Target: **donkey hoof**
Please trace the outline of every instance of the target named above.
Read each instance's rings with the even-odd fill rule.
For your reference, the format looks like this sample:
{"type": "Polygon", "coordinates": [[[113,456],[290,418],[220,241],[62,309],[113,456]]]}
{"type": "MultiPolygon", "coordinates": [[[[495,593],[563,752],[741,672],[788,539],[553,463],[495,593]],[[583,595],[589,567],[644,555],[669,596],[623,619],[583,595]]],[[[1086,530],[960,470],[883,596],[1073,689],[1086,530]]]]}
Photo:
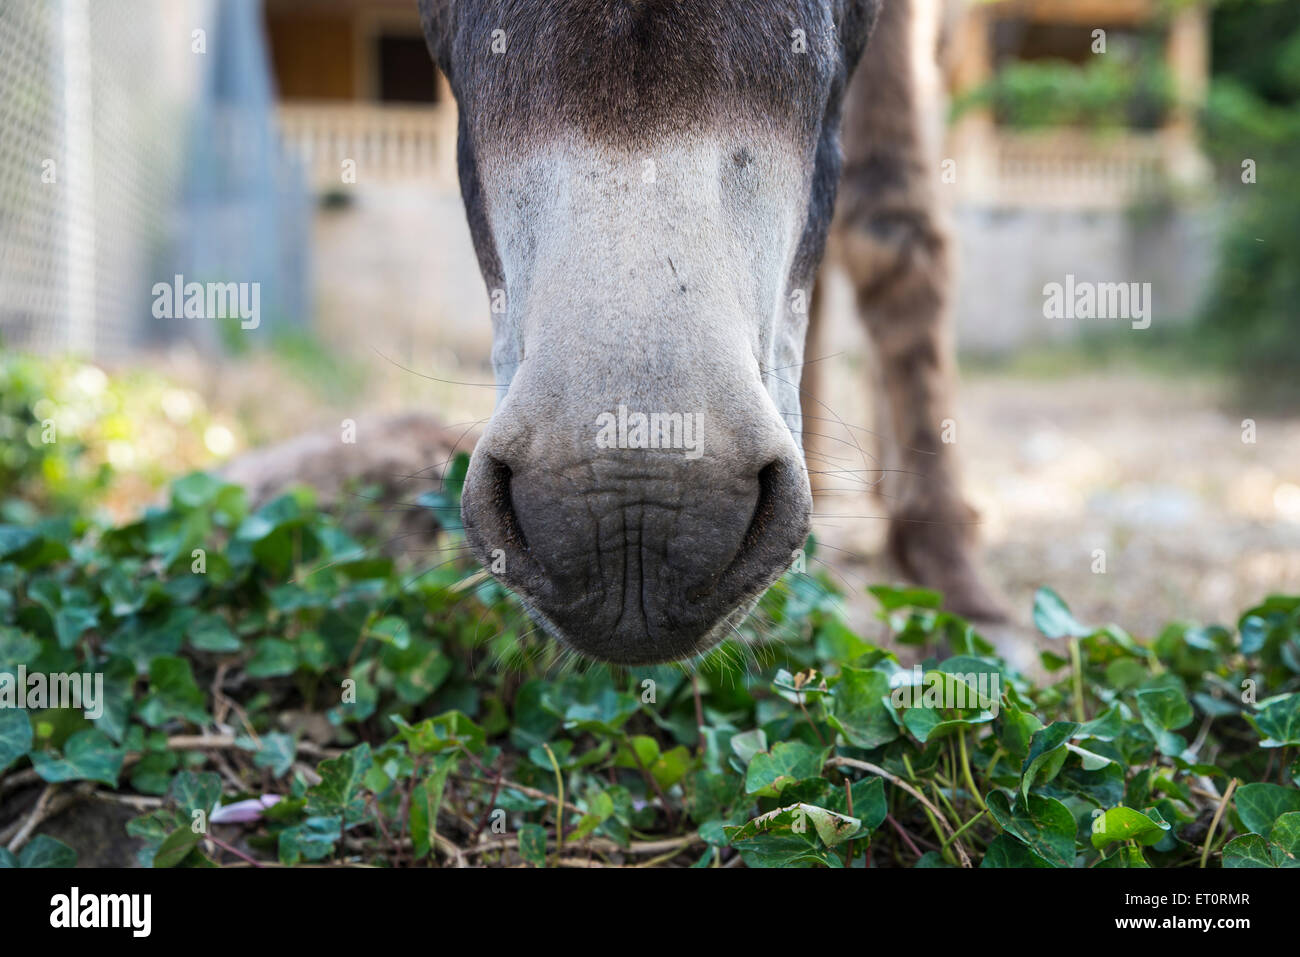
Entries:
{"type": "Polygon", "coordinates": [[[973,556],[974,548],[960,530],[941,523],[913,522],[903,518],[895,518],[891,523],[888,538],[888,551],[905,576],[924,586],[941,592],[944,598],[944,608],[971,621],[986,624],[1007,623],[1011,618],[1010,609],[1006,601],[994,590],[985,584],[977,571],[973,556]]]}

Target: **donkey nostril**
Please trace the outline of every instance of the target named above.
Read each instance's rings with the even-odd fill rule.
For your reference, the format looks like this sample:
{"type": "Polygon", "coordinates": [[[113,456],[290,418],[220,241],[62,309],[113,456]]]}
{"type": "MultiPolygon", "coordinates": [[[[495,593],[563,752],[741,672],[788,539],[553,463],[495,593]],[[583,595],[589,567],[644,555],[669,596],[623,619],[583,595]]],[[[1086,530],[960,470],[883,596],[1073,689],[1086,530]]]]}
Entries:
{"type": "Polygon", "coordinates": [[[513,474],[508,465],[490,454],[485,454],[481,478],[482,486],[479,495],[485,505],[494,515],[499,533],[503,536],[505,544],[521,551],[526,550],[528,546],[515,510],[511,493],[513,474]]]}
{"type": "Polygon", "coordinates": [[[741,549],[742,555],[754,548],[763,537],[775,517],[778,505],[777,496],[777,482],[782,465],[779,460],[775,460],[761,469],[758,475],[759,492],[753,515],[743,540],[741,549]]]}
{"type": "Polygon", "coordinates": [[[727,567],[705,581],[684,591],[687,602],[698,603],[714,596],[723,580],[738,570],[751,570],[754,565],[765,567],[773,562],[772,549],[774,534],[781,531],[783,517],[789,519],[788,513],[795,510],[793,503],[783,501],[783,496],[792,497],[792,490],[784,480],[789,476],[784,470],[788,468],[781,460],[774,460],[760,470],[757,476],[758,492],[753,511],[735,556],[727,567]]]}

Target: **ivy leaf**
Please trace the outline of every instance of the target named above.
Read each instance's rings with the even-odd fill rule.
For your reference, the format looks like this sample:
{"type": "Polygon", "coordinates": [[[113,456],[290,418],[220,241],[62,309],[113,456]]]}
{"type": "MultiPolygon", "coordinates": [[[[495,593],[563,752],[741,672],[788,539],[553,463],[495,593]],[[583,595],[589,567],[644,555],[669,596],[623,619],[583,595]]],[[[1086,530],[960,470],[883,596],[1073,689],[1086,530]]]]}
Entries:
{"type": "Polygon", "coordinates": [[[1268,701],[1257,714],[1245,716],[1264,740],[1259,745],[1264,748],[1273,748],[1300,745],[1300,693],[1293,693],[1268,701]]]}
{"type": "Polygon", "coordinates": [[[94,780],[114,788],[125,756],[124,751],[117,749],[105,733],[95,728],[74,733],[65,743],[62,758],[56,758],[46,751],[32,751],[31,759],[37,774],[43,779],[50,783],[77,780],[94,780]]]}
{"type": "Polygon", "coordinates": [[[1147,726],[1169,731],[1176,730],[1185,726],[1193,720],[1194,714],[1185,694],[1178,689],[1169,687],[1138,690],[1135,695],[1139,712],[1147,726]]]}
{"type": "Polygon", "coordinates": [[[321,860],[332,852],[342,833],[342,822],[338,816],[310,816],[300,824],[285,829],[279,835],[278,854],[280,863],[291,866],[302,860],[321,860]]]}
{"type": "Polygon", "coordinates": [[[1050,868],[1053,866],[1020,840],[1008,834],[998,834],[990,844],[980,865],[981,868],[1050,868]]]}
{"type": "Polygon", "coordinates": [[[520,854],[524,861],[540,868],[545,867],[546,859],[546,830],[539,825],[530,823],[522,826],[519,831],[519,848],[520,854]]]}
{"type": "Polygon", "coordinates": [[[190,825],[184,825],[169,833],[154,854],[153,868],[172,868],[181,863],[197,847],[203,836],[202,832],[195,832],[190,825]]]}
{"type": "Polygon", "coordinates": [[[1035,794],[1019,796],[1013,808],[1003,791],[994,791],[987,796],[986,803],[991,815],[1002,829],[1028,846],[1035,855],[1052,867],[1072,867],[1076,854],[1076,827],[1074,818],[1067,807],[1056,799],[1035,794]]]}
{"type": "Polygon", "coordinates": [[[1253,783],[1238,787],[1234,797],[1234,803],[1242,822],[1248,830],[1268,838],[1276,821],[1283,815],[1289,812],[1300,811],[1300,790],[1270,783],[1253,783]]]}
{"type": "Polygon", "coordinates": [[[242,647],[240,641],[223,618],[215,614],[206,613],[199,615],[190,622],[187,631],[187,637],[190,644],[195,650],[219,653],[238,652],[242,647]]]}
{"type": "Polygon", "coordinates": [[[463,748],[476,755],[481,752],[486,742],[486,731],[460,711],[449,711],[435,717],[429,718],[413,726],[396,714],[390,718],[397,727],[399,735],[407,744],[413,754],[435,753],[463,748]]]}
{"type": "Polygon", "coordinates": [[[21,868],[70,868],[76,866],[77,854],[75,850],[57,839],[44,835],[38,835],[23,847],[17,858],[17,866],[21,868]]]}
{"type": "Polygon", "coordinates": [[[234,743],[241,749],[254,752],[254,764],[259,767],[269,768],[275,777],[281,777],[289,771],[296,757],[296,743],[291,735],[283,733],[265,733],[256,741],[249,736],[239,736],[234,743]]]}
{"type": "Polygon", "coordinates": [[[1095,848],[1100,849],[1113,842],[1135,840],[1140,844],[1149,845],[1159,843],[1169,829],[1169,823],[1154,820],[1146,814],[1125,806],[1119,806],[1103,811],[1095,816],[1092,823],[1091,842],[1095,848]]]}
{"type": "Polygon", "coordinates": [[[0,709],[0,773],[4,772],[10,765],[29,752],[33,741],[31,725],[26,710],[5,707],[0,709]]]}
{"type": "Polygon", "coordinates": [[[370,636],[401,650],[408,648],[410,643],[410,630],[406,621],[398,617],[390,616],[381,619],[367,629],[370,636]]]}
{"type": "Polygon", "coordinates": [[[431,773],[413,789],[409,820],[415,855],[421,857],[428,855],[433,848],[435,841],[437,816],[448,776],[458,763],[460,756],[454,752],[436,757],[431,773]]]}
{"type": "Polygon", "coordinates": [[[739,850],[749,866],[772,867],[801,867],[815,864],[841,866],[838,857],[828,854],[826,850],[853,838],[862,831],[860,820],[815,805],[796,803],[761,815],[738,827],[724,827],[730,845],[739,850]]]}
{"type": "Polygon", "coordinates": [[[1080,726],[1073,721],[1058,721],[1035,733],[1031,737],[1029,750],[1022,766],[1021,795],[1026,796],[1036,779],[1046,782],[1052,780],[1059,771],[1069,753],[1064,746],[1080,726]]]}
{"type": "Polygon", "coordinates": [[[297,668],[297,655],[294,646],[288,642],[272,638],[263,638],[256,643],[254,653],[247,666],[247,672],[250,677],[259,678],[281,677],[292,674],[297,668]]]}
{"type": "Polygon", "coordinates": [[[802,742],[795,741],[776,743],[770,751],[755,754],[747,769],[745,788],[747,794],[771,797],[775,797],[787,786],[801,780],[819,776],[824,758],[824,752],[802,742]]]}
{"type": "Polygon", "coordinates": [[[355,822],[365,810],[365,802],[360,792],[363,779],[373,762],[370,745],[364,742],[335,758],[322,761],[317,768],[322,780],[307,792],[307,812],[312,817],[337,817],[345,821],[350,819],[355,822]]]}
{"type": "Polygon", "coordinates": [[[84,632],[99,625],[98,614],[93,608],[78,606],[65,606],[58,609],[54,616],[56,639],[60,648],[69,649],[74,647],[84,632]]]}
{"type": "Polygon", "coordinates": [[[1084,637],[1090,634],[1091,630],[1076,620],[1062,598],[1052,588],[1040,587],[1035,594],[1033,610],[1033,621],[1036,628],[1047,638],[1056,639],[1071,637],[1084,637]]]}
{"type": "Polygon", "coordinates": [[[205,818],[210,814],[220,799],[222,788],[220,777],[214,772],[200,772],[182,771],[174,777],[168,790],[168,800],[189,822],[193,823],[195,811],[201,811],[205,818]]]}
{"type": "Polygon", "coordinates": [[[1287,861],[1283,866],[1292,867],[1300,867],[1300,812],[1288,812],[1279,816],[1275,822],[1270,838],[1272,843],[1285,857],[1287,861]]]}
{"type": "Polygon", "coordinates": [[[163,655],[154,658],[149,665],[150,687],[150,696],[140,708],[140,717],[151,726],[158,727],[173,718],[182,718],[196,724],[203,724],[211,719],[205,709],[206,698],[195,682],[190,661],[177,656],[163,655]]]}
{"type": "Polygon", "coordinates": [[[844,666],[834,688],[830,724],[854,746],[866,749],[872,749],[897,739],[899,731],[888,702],[891,691],[889,678],[881,671],[844,666]]]}

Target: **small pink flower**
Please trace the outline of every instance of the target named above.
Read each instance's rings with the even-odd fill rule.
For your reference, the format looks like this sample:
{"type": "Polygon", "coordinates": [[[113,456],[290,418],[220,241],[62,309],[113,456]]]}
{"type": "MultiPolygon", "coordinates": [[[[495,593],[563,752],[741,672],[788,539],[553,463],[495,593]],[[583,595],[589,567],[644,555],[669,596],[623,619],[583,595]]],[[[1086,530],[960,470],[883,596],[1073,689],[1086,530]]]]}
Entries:
{"type": "Polygon", "coordinates": [[[210,822],[215,824],[232,823],[247,823],[256,821],[260,819],[264,810],[272,806],[280,800],[280,795],[267,794],[257,798],[236,802],[227,806],[218,806],[211,815],[210,822]]]}

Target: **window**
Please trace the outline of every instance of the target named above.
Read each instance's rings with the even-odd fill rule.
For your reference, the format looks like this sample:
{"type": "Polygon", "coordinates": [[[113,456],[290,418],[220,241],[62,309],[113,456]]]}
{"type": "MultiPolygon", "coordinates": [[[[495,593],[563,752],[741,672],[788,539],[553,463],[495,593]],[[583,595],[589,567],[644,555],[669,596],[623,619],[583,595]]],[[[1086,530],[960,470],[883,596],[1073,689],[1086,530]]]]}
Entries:
{"type": "Polygon", "coordinates": [[[432,61],[422,34],[383,32],[376,37],[375,46],[377,81],[376,98],[385,102],[433,103],[438,101],[437,71],[432,61]]]}

